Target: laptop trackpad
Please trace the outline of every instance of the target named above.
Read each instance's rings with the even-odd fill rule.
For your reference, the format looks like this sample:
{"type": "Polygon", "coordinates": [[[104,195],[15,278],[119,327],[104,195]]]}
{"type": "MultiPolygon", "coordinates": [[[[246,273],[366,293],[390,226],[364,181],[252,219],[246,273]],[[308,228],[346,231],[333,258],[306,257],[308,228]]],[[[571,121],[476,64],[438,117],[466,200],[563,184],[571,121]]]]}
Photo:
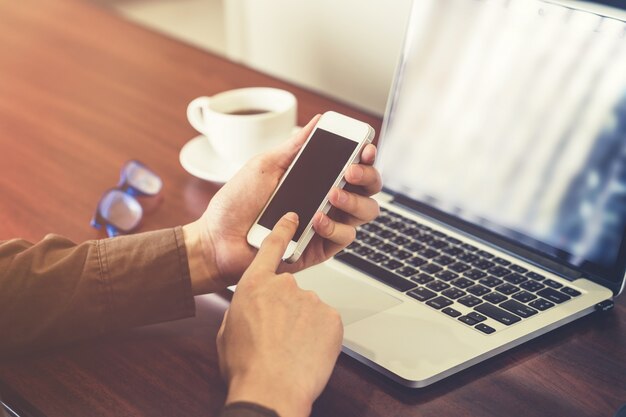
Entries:
{"type": "Polygon", "coordinates": [[[321,300],[338,310],[345,326],[402,303],[402,301],[362,281],[356,280],[340,270],[327,265],[323,264],[300,272],[296,274],[298,284],[303,289],[316,291],[321,300]]]}

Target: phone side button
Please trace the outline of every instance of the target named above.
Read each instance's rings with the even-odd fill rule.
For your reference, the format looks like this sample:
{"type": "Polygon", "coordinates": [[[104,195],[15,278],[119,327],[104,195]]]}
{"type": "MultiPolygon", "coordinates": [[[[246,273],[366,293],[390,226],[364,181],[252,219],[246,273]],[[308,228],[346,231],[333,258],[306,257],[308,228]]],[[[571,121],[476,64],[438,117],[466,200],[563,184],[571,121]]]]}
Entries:
{"type": "Polygon", "coordinates": [[[405,292],[416,287],[417,285],[392,272],[377,265],[360,258],[350,253],[344,252],[335,256],[335,259],[350,265],[363,272],[375,279],[401,292],[405,292]]]}

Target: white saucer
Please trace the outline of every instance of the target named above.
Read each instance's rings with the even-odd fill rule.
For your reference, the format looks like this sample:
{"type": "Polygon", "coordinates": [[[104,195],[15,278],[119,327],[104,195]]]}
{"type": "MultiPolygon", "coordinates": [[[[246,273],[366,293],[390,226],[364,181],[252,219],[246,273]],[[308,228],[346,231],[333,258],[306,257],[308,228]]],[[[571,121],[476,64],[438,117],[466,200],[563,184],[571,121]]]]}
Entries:
{"type": "MultiPolygon", "coordinates": [[[[221,183],[225,183],[235,174],[239,167],[234,166],[218,157],[210,143],[204,135],[198,135],[186,143],[181,150],[179,156],[179,160],[183,168],[192,175],[203,180],[221,183]]],[[[299,131],[302,127],[295,127],[293,133],[299,131]]]]}
{"type": "Polygon", "coordinates": [[[229,180],[236,171],[237,167],[233,167],[227,162],[219,158],[216,154],[208,139],[203,135],[198,135],[186,143],[181,150],[179,156],[179,160],[184,169],[193,176],[204,180],[223,183],[229,180]]]}

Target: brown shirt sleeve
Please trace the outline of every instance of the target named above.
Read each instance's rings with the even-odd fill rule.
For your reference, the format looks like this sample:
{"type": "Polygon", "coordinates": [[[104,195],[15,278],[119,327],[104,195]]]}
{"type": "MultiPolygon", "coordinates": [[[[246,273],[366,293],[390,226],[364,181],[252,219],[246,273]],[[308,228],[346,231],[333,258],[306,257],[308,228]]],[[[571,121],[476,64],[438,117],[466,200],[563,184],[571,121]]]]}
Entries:
{"type": "Polygon", "coordinates": [[[182,229],[177,228],[100,240],[88,241],[78,245],[61,236],[49,235],[36,244],[16,239],[0,243],[0,357],[25,351],[43,348],[115,330],[182,318],[194,315],[195,307],[191,289],[190,276],[182,229]]]}

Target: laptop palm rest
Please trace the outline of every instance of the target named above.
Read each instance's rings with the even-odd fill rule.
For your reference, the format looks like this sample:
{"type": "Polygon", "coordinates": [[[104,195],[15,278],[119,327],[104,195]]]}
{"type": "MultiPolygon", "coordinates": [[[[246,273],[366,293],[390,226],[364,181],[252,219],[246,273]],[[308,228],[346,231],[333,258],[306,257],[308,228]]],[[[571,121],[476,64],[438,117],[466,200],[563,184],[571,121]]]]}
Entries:
{"type": "Polygon", "coordinates": [[[334,308],[340,313],[344,326],[358,321],[402,303],[402,301],[370,285],[366,285],[363,281],[358,281],[341,271],[341,267],[335,268],[327,264],[322,264],[296,274],[298,284],[302,289],[311,290],[317,293],[321,300],[334,308]]]}

